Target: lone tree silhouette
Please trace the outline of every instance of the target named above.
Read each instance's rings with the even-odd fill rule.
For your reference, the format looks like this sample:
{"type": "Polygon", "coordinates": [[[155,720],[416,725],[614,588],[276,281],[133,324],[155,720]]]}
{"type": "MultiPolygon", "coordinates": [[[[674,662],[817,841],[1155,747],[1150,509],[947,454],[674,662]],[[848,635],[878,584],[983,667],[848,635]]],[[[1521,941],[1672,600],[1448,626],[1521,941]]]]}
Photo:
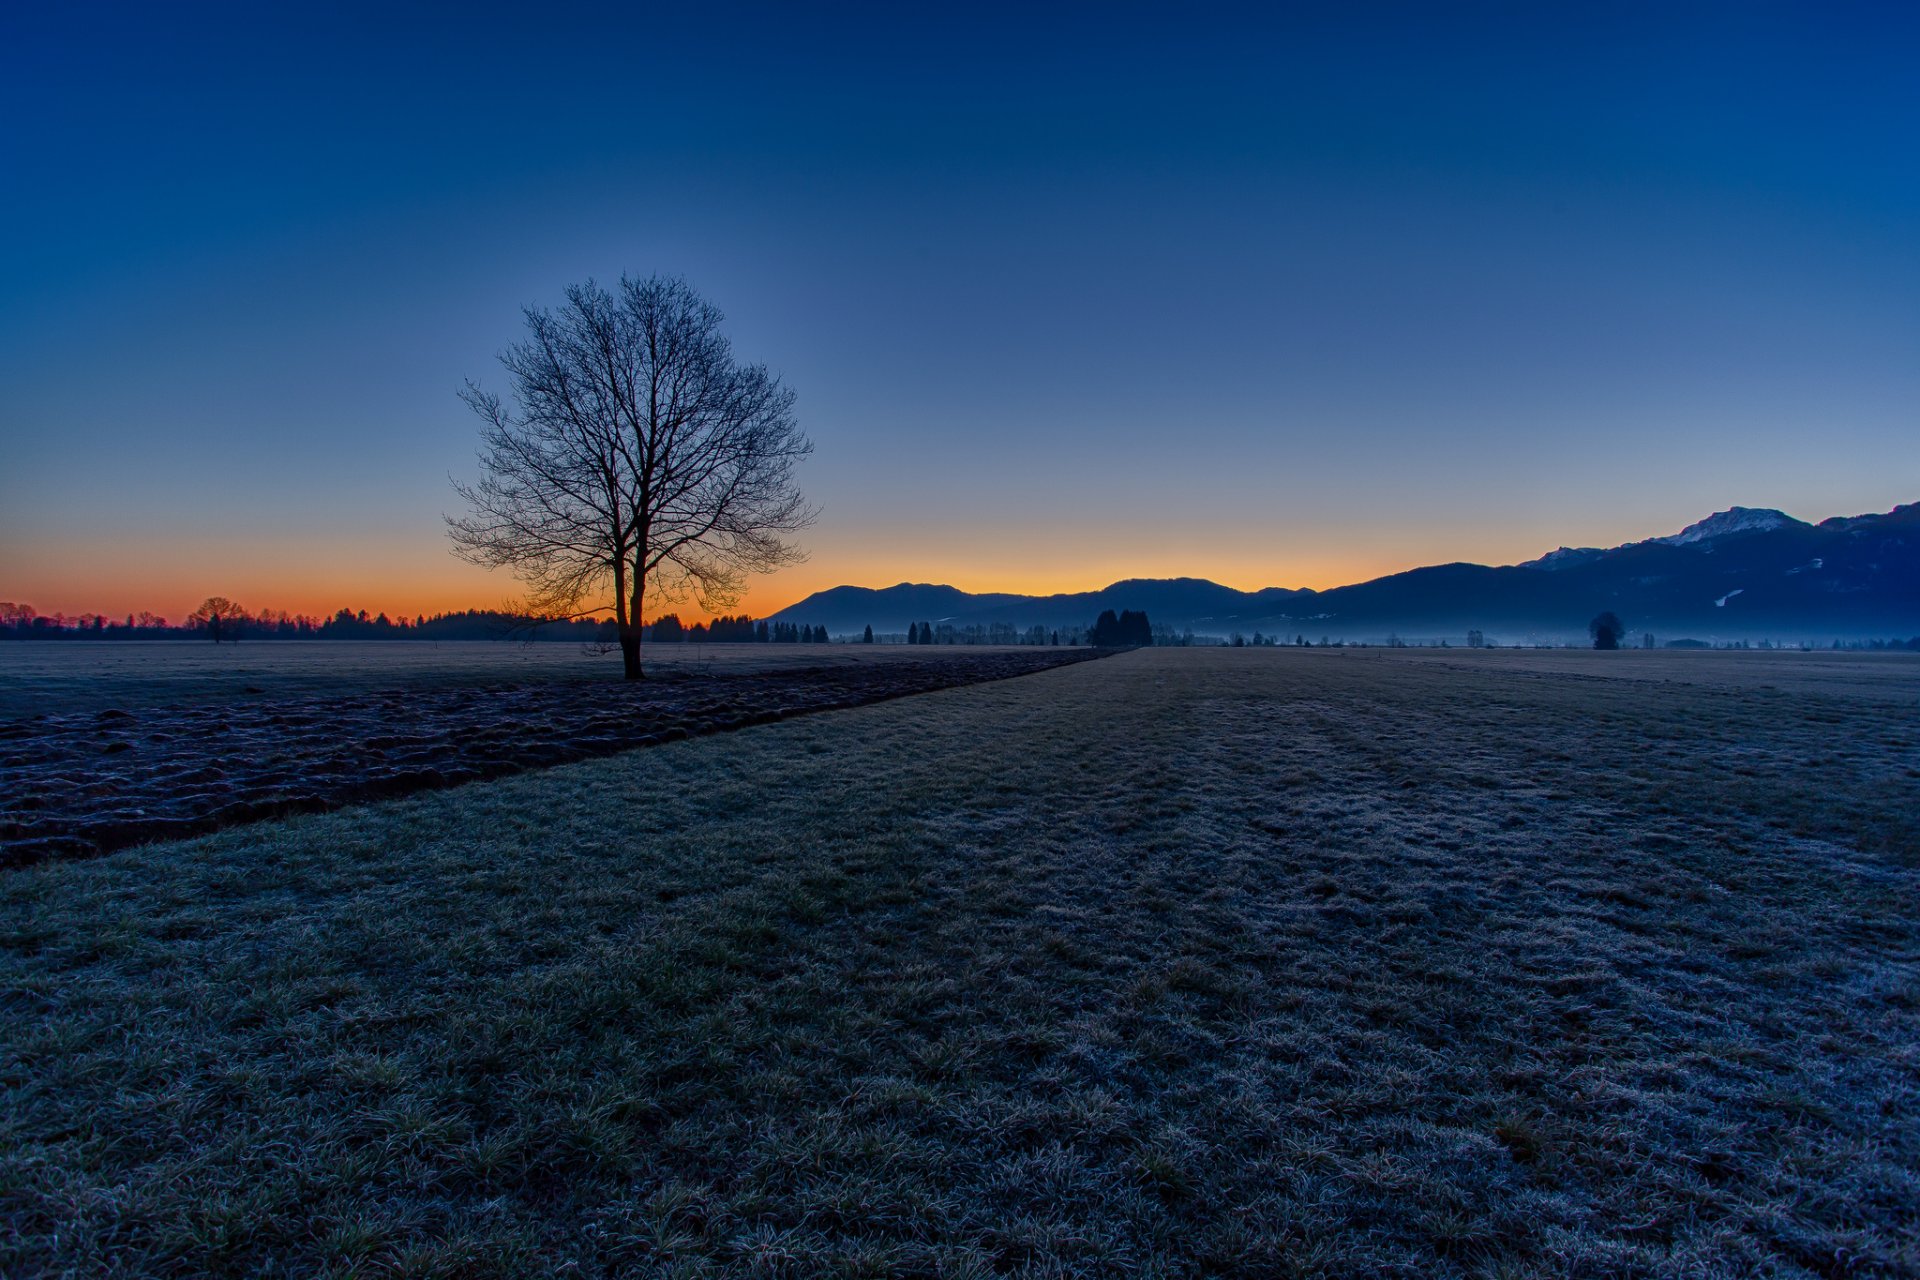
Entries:
{"type": "Polygon", "coordinates": [[[478,565],[510,568],[529,588],[528,612],[572,618],[612,610],[627,679],[640,680],[643,606],[650,593],[671,601],[690,594],[710,613],[737,600],[747,578],[805,558],[785,536],[806,527],[814,517],[795,485],[794,468],[812,447],[793,414],[795,395],[761,365],[740,365],[719,329],[722,314],[681,279],[624,277],[612,291],[591,282],[570,286],[559,310],[525,309],[528,336],[501,356],[512,390],[511,403],[469,381],[461,397],[483,420],[482,476],[475,485],[454,484],[471,514],[446,518],[456,554],[478,565]]]}
{"type": "Polygon", "coordinates": [[[1615,613],[1606,611],[1594,618],[1588,626],[1593,642],[1593,647],[1598,650],[1616,650],[1620,648],[1620,642],[1625,633],[1625,626],[1615,613]]]}
{"type": "Polygon", "coordinates": [[[186,620],[188,626],[196,628],[204,626],[215,643],[219,644],[231,632],[236,639],[239,626],[247,616],[242,606],[224,597],[214,596],[206,599],[186,620]]]}

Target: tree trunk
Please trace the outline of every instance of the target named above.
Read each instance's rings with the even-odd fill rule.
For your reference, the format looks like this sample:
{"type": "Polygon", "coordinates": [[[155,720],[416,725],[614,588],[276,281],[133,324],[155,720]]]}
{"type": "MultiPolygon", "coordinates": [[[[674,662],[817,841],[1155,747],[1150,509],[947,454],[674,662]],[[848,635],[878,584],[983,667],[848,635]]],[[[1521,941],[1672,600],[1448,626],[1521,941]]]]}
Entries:
{"type": "Polygon", "coordinates": [[[632,681],[644,679],[640,653],[644,623],[643,607],[645,580],[644,566],[635,561],[631,597],[627,604],[627,619],[620,638],[625,669],[625,679],[632,681]]]}

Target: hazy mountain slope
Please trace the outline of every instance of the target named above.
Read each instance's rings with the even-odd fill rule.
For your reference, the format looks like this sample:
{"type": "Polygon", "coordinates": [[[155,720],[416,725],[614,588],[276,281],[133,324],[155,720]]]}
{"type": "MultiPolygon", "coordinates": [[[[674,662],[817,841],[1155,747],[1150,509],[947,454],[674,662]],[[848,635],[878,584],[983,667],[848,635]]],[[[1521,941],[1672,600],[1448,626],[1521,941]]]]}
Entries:
{"type": "Polygon", "coordinates": [[[1315,594],[1274,587],[1250,594],[1203,579],[1127,579],[1097,591],[1024,598],[977,609],[964,617],[967,623],[1007,622],[1015,625],[1086,626],[1104,610],[1144,610],[1152,619],[1221,632],[1251,628],[1260,619],[1278,614],[1315,594]]]}
{"type": "Polygon", "coordinates": [[[773,616],[778,619],[827,625],[833,632],[904,631],[914,621],[1059,627],[1088,625],[1103,609],[1143,609],[1159,624],[1217,635],[1238,631],[1377,639],[1396,632],[1408,637],[1462,637],[1473,628],[1503,640],[1571,638],[1583,634],[1587,620],[1604,608],[1617,612],[1634,632],[1650,630],[1663,639],[1679,635],[1797,639],[1920,634],[1920,503],[1881,514],[1834,518],[1812,525],[1771,509],[1731,508],[1670,534],[1612,548],[1565,548],[1524,564],[1495,567],[1459,563],[1429,566],[1322,592],[1271,588],[1249,593],[1195,578],[1125,580],[1095,591],[1037,597],[1006,594],[974,595],[946,586],[908,584],[877,590],[846,586],[820,592],[773,616]]]}
{"type": "Polygon", "coordinates": [[[876,589],[854,586],[839,586],[812,594],[800,603],[771,615],[772,620],[802,622],[812,625],[825,625],[835,632],[856,631],[870,624],[880,631],[905,631],[911,623],[948,621],[976,610],[1026,601],[1032,597],[1001,593],[973,595],[948,585],[902,583],[888,588],[876,589]]]}

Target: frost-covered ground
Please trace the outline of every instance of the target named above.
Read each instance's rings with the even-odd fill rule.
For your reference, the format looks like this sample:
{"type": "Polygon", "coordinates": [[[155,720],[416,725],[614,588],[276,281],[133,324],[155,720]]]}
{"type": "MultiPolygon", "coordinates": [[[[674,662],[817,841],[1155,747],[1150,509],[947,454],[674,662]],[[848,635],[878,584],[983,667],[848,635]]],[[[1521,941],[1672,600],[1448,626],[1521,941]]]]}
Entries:
{"type": "MultiPolygon", "coordinates": [[[[70,641],[0,643],[0,720],[36,715],[220,703],[244,704],[261,699],[367,693],[374,690],[464,688],[484,683],[617,682],[622,677],[620,656],[567,642],[285,641],[248,640],[218,645],[203,641],[70,641]]],[[[891,645],[705,644],[674,643],[646,646],[644,660],[668,670],[763,671],[787,666],[917,659],[926,652],[919,647],[891,645]]]]}
{"type": "Polygon", "coordinates": [[[840,660],[823,644],[785,655],[730,655],[727,664],[656,663],[645,681],[542,680],[402,688],[301,698],[258,698],[170,708],[113,709],[0,722],[0,871],[47,858],[85,856],[266,819],[463,784],[685,738],[987,680],[1011,678],[1102,655],[1100,650],[1068,647],[915,647],[915,659],[840,660]]]}
{"type": "Polygon", "coordinates": [[[1915,1275],[1920,1166],[1920,661],[1739,655],[1449,653],[1162,649],[707,738],[462,788],[0,877],[2,1274],[1759,1276],[1915,1275]]]}

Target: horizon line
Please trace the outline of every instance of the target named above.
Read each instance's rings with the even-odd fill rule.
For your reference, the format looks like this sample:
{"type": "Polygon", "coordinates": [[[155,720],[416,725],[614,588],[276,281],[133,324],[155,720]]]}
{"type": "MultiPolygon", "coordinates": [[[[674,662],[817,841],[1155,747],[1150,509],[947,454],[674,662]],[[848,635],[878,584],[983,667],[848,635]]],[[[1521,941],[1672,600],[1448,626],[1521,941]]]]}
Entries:
{"type": "MultiPolygon", "coordinates": [[[[879,587],[853,582],[842,582],[808,591],[787,603],[748,616],[768,619],[829,591],[851,589],[877,592],[903,587],[944,588],[972,596],[1005,595],[1041,600],[1078,595],[1092,595],[1134,582],[1148,583],[1195,582],[1250,595],[1275,590],[1295,595],[1324,594],[1423,570],[1462,566],[1492,569],[1521,567],[1557,550],[1610,550],[1662,540],[1677,535],[1653,535],[1599,548],[1560,546],[1527,559],[1498,564],[1462,559],[1416,563],[1368,577],[1319,587],[1291,587],[1270,583],[1251,587],[1237,586],[1217,578],[1192,573],[1120,577],[1096,586],[1038,592],[961,586],[956,583],[902,580],[879,587]]],[[[455,615],[465,613],[493,613],[524,617],[540,616],[515,609],[510,599],[488,605],[443,606],[430,615],[419,607],[378,611],[394,620],[455,615]]],[[[1916,503],[1895,503],[1887,511],[1872,511],[1807,520],[1779,508],[1732,505],[1684,526],[1682,531],[1711,518],[1736,511],[1775,512],[1812,529],[1830,521],[1890,515],[1916,503]]],[[[707,610],[690,601],[665,602],[661,614],[684,613],[688,618],[709,619],[734,615],[725,610],[707,610]]],[[[344,611],[356,615],[368,611],[338,607],[308,612],[270,608],[262,612],[325,621],[344,611]]],[[[99,616],[118,618],[103,611],[82,610],[72,614],[60,609],[49,615],[71,618],[99,616]]],[[[117,615],[155,613],[153,609],[136,609],[117,615]]],[[[31,599],[5,602],[32,607],[31,599]]]]}

